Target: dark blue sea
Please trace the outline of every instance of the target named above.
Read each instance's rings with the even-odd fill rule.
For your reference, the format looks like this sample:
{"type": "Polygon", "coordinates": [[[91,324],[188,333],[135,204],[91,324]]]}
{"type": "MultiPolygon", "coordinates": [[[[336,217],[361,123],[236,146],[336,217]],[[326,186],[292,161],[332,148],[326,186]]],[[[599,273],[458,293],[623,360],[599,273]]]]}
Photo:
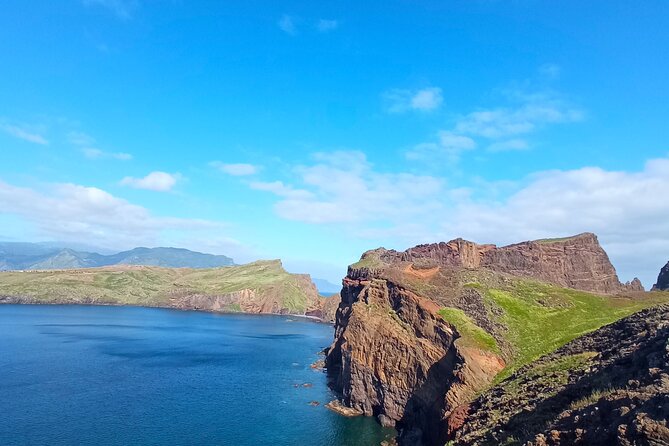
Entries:
{"type": "Polygon", "coordinates": [[[0,445],[296,445],[325,445],[376,446],[391,433],[369,418],[343,418],[322,406],[333,398],[326,385],[326,376],[309,365],[319,359],[318,352],[331,343],[333,327],[303,319],[275,316],[218,315],[208,313],[124,307],[0,305],[0,445]],[[319,406],[310,406],[311,401],[319,401],[319,406]]]}

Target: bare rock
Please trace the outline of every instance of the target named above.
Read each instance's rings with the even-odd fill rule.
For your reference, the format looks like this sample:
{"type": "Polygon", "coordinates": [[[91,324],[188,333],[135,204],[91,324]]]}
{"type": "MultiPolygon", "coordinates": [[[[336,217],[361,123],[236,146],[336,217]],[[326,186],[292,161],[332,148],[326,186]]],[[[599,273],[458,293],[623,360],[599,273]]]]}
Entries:
{"type": "Polygon", "coordinates": [[[665,291],[669,290],[669,261],[661,270],[658,276],[657,283],[653,286],[653,290],[660,291],[665,291]]]}
{"type": "Polygon", "coordinates": [[[345,406],[338,400],[333,400],[325,405],[325,407],[343,416],[350,417],[354,417],[363,415],[363,412],[357,409],[345,406]]]}

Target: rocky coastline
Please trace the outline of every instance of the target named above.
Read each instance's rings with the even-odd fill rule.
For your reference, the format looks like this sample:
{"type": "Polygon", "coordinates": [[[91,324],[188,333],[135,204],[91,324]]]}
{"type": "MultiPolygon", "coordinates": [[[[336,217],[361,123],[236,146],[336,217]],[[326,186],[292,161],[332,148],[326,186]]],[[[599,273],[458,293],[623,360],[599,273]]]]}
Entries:
{"type": "Polygon", "coordinates": [[[523,356],[523,331],[515,322],[514,305],[523,305],[517,309],[536,311],[537,318],[589,302],[606,310],[607,317],[585,317],[582,325],[592,330],[639,310],[669,300],[669,296],[647,297],[639,280],[621,283],[614,268],[594,234],[587,233],[562,239],[530,241],[499,248],[493,245],[480,245],[460,239],[449,242],[418,246],[402,252],[380,249],[366,252],[358,263],[350,266],[344,279],[340,303],[336,313],[334,342],[327,351],[326,364],[331,386],[340,397],[339,404],[368,416],[375,416],[381,424],[397,428],[399,445],[442,445],[455,439],[470,413],[470,404],[479,393],[493,385],[498,374],[509,367],[514,370],[563,345],[584,332],[576,325],[568,332],[532,355],[523,356]]]}

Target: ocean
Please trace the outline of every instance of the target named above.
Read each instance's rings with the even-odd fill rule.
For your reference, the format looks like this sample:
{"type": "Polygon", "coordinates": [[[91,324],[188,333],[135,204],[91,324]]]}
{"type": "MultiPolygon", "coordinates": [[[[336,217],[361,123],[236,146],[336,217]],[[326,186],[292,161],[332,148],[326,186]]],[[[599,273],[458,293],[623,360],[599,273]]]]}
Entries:
{"type": "Polygon", "coordinates": [[[309,366],[320,357],[317,353],[332,342],[332,326],[300,318],[278,316],[224,315],[200,312],[128,307],[92,306],[0,305],[0,444],[5,445],[317,445],[376,446],[393,432],[382,428],[370,417],[345,418],[326,409],[323,405],[335,397],[327,387],[325,374],[309,366]]]}

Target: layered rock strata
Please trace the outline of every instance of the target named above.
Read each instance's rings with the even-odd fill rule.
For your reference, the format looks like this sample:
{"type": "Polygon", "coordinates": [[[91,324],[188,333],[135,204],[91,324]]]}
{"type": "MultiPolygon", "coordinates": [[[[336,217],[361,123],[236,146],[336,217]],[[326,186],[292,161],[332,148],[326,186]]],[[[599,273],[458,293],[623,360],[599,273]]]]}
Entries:
{"type": "Polygon", "coordinates": [[[458,345],[459,332],[437,314],[439,307],[433,302],[387,280],[366,276],[364,271],[351,271],[352,278],[345,278],[342,293],[342,301],[337,312],[335,342],[330,349],[326,362],[332,381],[331,385],[342,395],[344,404],[370,416],[377,416],[383,425],[398,427],[404,444],[436,444],[445,442],[448,436],[447,426],[443,422],[458,405],[472,397],[478,389],[487,384],[505,364],[499,356],[458,345]]]}
{"type": "Polygon", "coordinates": [[[381,249],[369,252],[363,255],[376,256],[385,263],[407,262],[437,265],[444,267],[484,268],[521,277],[527,277],[569,288],[599,293],[609,294],[627,291],[644,291],[638,278],[627,284],[621,283],[608,256],[599,243],[595,234],[584,233],[572,237],[529,241],[498,248],[492,244],[481,245],[461,239],[433,244],[419,245],[402,252],[381,249]]]}
{"type": "Polygon", "coordinates": [[[335,323],[335,339],[327,354],[326,363],[332,386],[340,395],[344,405],[376,417],[385,425],[398,427],[400,445],[443,445],[462,425],[469,400],[490,384],[497,373],[505,367],[505,359],[516,356],[518,347],[508,344],[508,327],[503,322],[508,315],[476,289],[482,279],[491,288],[503,289],[516,280],[529,279],[528,286],[536,281],[599,294],[627,294],[644,289],[638,280],[628,284],[621,283],[612,264],[594,234],[587,233],[568,238],[525,242],[500,248],[493,245],[480,245],[461,239],[443,243],[420,245],[402,252],[382,248],[366,252],[359,262],[349,267],[343,286],[335,323]],[[439,314],[443,307],[461,311],[468,327],[483,335],[482,342],[492,342],[488,349],[473,344],[439,314]]]}

